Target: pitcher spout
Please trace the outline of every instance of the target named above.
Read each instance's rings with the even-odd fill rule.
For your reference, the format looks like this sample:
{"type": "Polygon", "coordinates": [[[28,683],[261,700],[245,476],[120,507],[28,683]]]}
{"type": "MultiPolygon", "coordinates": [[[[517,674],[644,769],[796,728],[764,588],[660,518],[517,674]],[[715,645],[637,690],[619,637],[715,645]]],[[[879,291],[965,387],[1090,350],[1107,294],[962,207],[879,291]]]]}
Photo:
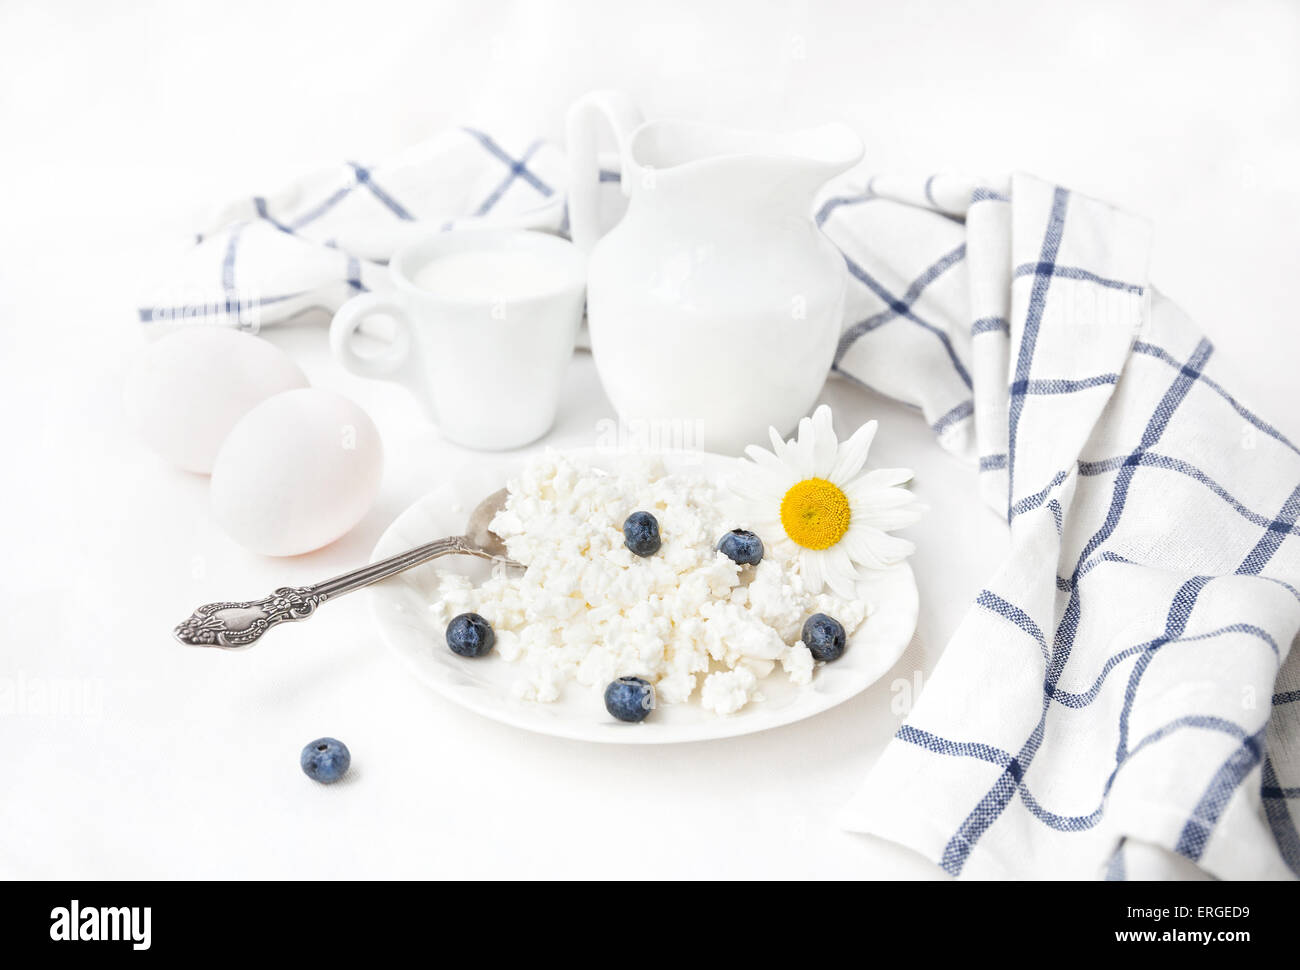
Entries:
{"type": "Polygon", "coordinates": [[[630,195],[654,191],[670,196],[680,191],[718,203],[761,204],[771,209],[810,210],[815,193],[829,180],[852,167],[863,157],[863,140],[847,125],[838,122],[796,132],[774,133],[734,130],[686,122],[660,121],[644,124],[633,133],[625,148],[624,169],[625,187],[630,195]]]}
{"type": "Polygon", "coordinates": [[[860,136],[847,124],[835,122],[786,135],[791,159],[805,171],[818,187],[830,179],[850,169],[862,159],[864,152],[864,145],[860,136]]]}

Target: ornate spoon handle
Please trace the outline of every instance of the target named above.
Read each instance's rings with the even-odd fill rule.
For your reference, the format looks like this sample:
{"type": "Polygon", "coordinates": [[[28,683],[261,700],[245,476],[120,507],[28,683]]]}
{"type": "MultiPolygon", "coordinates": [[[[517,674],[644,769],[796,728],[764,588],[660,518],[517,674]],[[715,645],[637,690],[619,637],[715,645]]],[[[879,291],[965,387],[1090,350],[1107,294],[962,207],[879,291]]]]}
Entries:
{"type": "Polygon", "coordinates": [[[257,641],[266,631],[283,622],[303,620],[311,616],[320,604],[435,558],[451,554],[465,554],[514,565],[511,560],[486,552],[465,536],[454,536],[432,542],[340,575],[313,586],[281,587],[266,597],[251,601],[209,603],[199,607],[191,616],[173,629],[176,640],[189,645],[235,648],[247,646],[257,641]]]}

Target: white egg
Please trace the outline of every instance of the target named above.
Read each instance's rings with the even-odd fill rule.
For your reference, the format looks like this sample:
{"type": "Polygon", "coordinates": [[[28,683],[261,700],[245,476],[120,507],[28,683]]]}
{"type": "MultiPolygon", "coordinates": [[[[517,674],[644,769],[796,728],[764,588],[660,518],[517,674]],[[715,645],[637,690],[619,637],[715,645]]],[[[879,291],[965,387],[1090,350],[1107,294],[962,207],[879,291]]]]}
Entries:
{"type": "Polygon", "coordinates": [[[284,556],[302,554],[324,546],[350,531],[366,514],[378,493],[383,467],[382,443],[373,421],[359,406],[336,392],[310,388],[284,392],[259,403],[239,420],[222,445],[213,468],[210,488],[213,516],[224,531],[246,548],[265,555],[284,556]]]}
{"type": "Polygon", "coordinates": [[[224,327],[194,326],[163,337],[143,350],[132,369],[125,394],[127,406],[145,442],[171,464],[194,473],[209,474],[220,446],[236,422],[256,404],[283,391],[308,386],[307,378],[287,354],[262,338],[224,327]]]}

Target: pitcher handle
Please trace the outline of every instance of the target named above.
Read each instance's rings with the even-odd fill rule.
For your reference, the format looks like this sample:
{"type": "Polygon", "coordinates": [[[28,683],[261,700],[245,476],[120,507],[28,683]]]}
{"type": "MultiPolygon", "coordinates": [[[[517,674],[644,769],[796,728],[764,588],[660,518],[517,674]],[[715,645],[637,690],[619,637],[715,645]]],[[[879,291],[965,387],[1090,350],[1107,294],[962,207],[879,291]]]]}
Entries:
{"type": "Polygon", "coordinates": [[[629,136],[643,122],[643,116],[629,96],[619,90],[598,90],[584,95],[571,106],[567,115],[567,136],[569,167],[569,214],[571,239],[582,252],[589,252],[600,236],[599,191],[600,187],[598,150],[600,125],[606,124],[613,132],[620,161],[621,187],[625,195],[630,193],[630,186],[627,147],[629,136]]]}

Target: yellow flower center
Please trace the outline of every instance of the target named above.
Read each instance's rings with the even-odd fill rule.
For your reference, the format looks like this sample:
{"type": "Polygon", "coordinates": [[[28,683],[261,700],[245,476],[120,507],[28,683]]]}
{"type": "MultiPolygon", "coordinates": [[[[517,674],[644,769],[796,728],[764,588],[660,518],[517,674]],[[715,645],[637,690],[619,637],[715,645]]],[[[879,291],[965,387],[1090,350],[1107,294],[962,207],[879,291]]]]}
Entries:
{"type": "Polygon", "coordinates": [[[839,542],[849,528],[851,512],[847,497],[836,485],[824,479],[813,478],[798,482],[789,489],[783,498],[780,509],[780,519],[789,538],[802,547],[815,550],[827,549],[839,542]]]}

